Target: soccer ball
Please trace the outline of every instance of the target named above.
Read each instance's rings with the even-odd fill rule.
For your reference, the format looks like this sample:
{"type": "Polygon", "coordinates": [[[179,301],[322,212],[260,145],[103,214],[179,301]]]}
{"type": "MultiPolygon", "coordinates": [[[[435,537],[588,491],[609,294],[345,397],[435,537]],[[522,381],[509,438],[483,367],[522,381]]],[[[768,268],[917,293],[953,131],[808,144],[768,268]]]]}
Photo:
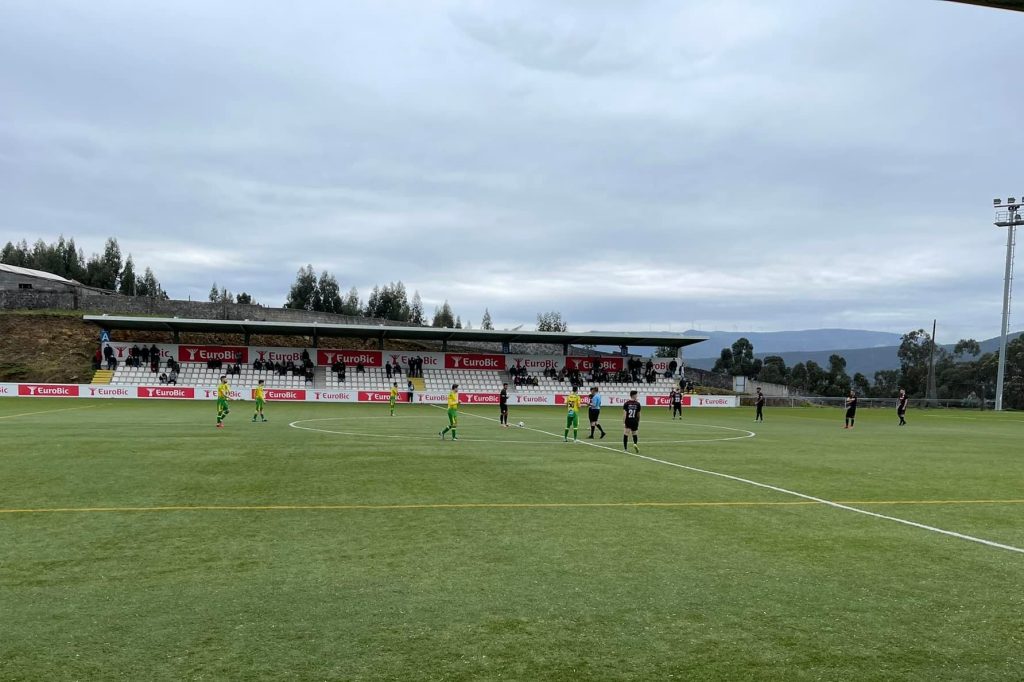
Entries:
{"type": "Polygon", "coordinates": [[[525,427],[525,423],[522,421],[518,422],[518,428],[523,428],[525,427]]]}

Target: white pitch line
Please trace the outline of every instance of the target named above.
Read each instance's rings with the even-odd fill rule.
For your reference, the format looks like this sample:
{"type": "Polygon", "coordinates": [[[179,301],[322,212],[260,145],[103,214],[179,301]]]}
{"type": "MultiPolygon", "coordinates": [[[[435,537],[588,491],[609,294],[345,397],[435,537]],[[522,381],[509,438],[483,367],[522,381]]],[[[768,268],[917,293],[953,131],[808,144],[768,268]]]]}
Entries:
{"type": "MultiPolygon", "coordinates": [[[[835,508],[889,521],[1004,550],[1024,554],[1024,548],[1017,547],[912,521],[878,513],[810,495],[732,475],[676,463],[622,450],[598,443],[580,442],[585,445],[693,472],[722,478],[773,491],[811,501],[835,508]]],[[[465,414],[490,421],[497,421],[492,418],[470,413],[465,414]]],[[[538,432],[558,438],[556,434],[536,429],[529,429],[538,432]]]]}
{"type": "Polygon", "coordinates": [[[34,412],[0,416],[0,419],[7,419],[19,417],[53,413],[66,411],[90,409],[98,407],[98,405],[90,405],[88,406],[64,408],[34,412]]]}

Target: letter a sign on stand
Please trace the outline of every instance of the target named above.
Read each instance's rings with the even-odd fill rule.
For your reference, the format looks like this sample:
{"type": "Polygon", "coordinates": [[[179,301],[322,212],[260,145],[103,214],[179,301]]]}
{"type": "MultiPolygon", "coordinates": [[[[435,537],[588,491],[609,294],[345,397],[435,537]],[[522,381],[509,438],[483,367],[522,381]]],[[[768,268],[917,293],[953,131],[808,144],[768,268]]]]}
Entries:
{"type": "Polygon", "coordinates": [[[110,335],[108,330],[102,329],[100,333],[100,343],[110,343],[110,335]]]}

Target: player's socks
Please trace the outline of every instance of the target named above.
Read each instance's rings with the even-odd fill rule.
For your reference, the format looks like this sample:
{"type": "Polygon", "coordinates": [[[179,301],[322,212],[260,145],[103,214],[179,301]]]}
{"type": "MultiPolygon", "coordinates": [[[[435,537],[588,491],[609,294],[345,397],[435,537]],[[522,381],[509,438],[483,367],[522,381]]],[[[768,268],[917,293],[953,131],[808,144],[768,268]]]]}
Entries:
{"type": "Polygon", "coordinates": [[[639,453],[638,440],[638,436],[634,434],[633,437],[633,444],[634,442],[633,448],[635,453],[639,453]]]}
{"type": "Polygon", "coordinates": [[[591,425],[590,429],[590,433],[589,438],[593,439],[595,431],[595,427],[591,425]]]}
{"type": "Polygon", "coordinates": [[[624,435],[623,438],[623,448],[624,450],[628,450],[628,436],[624,435]]]}

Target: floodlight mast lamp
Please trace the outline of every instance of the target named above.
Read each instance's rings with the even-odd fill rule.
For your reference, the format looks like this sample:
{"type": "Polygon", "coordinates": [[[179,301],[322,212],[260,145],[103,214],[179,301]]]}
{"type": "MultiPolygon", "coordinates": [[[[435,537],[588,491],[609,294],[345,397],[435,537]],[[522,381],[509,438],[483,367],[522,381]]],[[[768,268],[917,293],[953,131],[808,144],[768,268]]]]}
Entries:
{"type": "Polygon", "coordinates": [[[1015,243],[1015,230],[1017,226],[1024,225],[1024,216],[1020,213],[1024,197],[1019,201],[1010,196],[1004,205],[1001,199],[993,199],[993,205],[996,210],[994,225],[1007,228],[1007,244],[1004,283],[1002,320],[995,403],[995,410],[1002,411],[1006,356],[1007,339],[1015,243]]]}

